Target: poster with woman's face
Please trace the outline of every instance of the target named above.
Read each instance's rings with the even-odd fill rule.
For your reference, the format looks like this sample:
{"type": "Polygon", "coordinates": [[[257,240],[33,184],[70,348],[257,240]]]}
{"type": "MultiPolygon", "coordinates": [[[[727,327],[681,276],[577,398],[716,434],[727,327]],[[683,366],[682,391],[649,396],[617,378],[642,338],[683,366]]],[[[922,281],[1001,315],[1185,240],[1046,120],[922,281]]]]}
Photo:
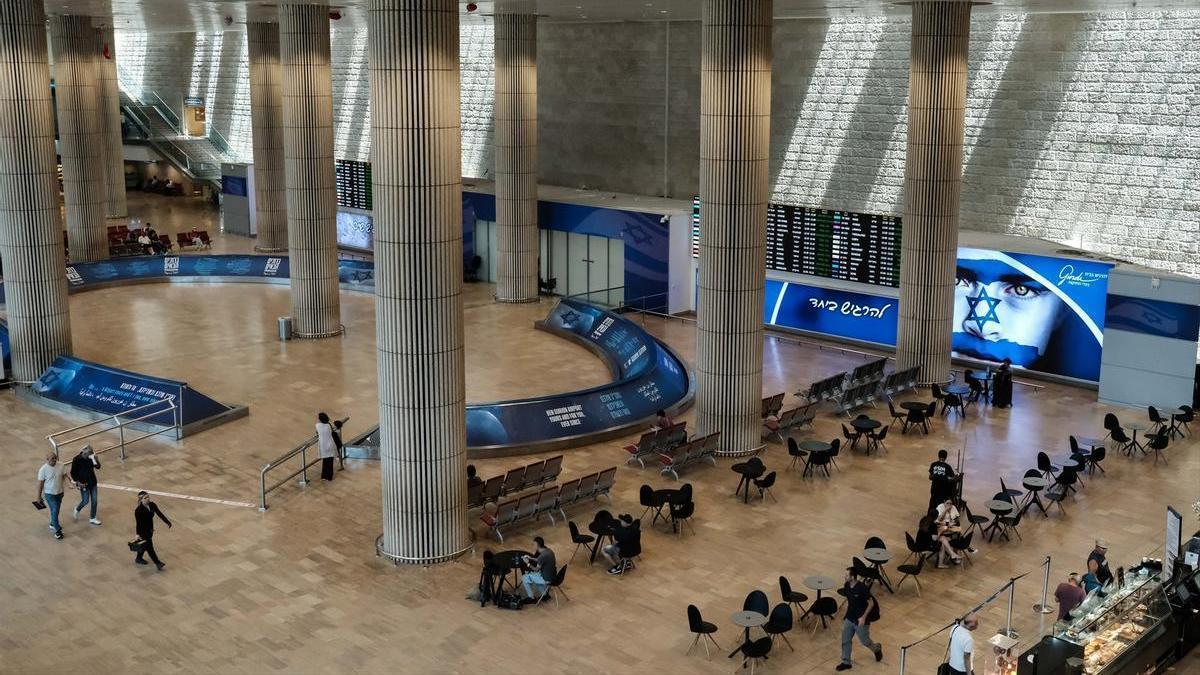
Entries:
{"type": "Polygon", "coordinates": [[[1109,265],[1092,261],[1050,257],[960,247],[957,261],[952,346],[955,356],[998,362],[1008,357],[1014,366],[1088,380],[1098,380],[1109,265]]]}

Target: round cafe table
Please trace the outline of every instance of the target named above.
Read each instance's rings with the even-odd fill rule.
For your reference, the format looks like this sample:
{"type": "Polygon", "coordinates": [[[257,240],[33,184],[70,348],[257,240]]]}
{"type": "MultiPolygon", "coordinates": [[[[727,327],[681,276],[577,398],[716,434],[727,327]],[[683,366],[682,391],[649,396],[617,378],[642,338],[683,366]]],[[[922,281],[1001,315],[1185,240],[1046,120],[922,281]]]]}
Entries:
{"type": "Polygon", "coordinates": [[[1023,505],[1020,511],[1022,515],[1032,506],[1036,504],[1042,512],[1044,517],[1048,517],[1047,510],[1044,505],[1039,496],[1039,492],[1049,486],[1050,481],[1043,477],[1031,477],[1023,478],[1023,484],[1028,491],[1023,505]]]}
{"type": "Polygon", "coordinates": [[[863,549],[863,558],[870,563],[876,569],[879,574],[879,580],[889,592],[894,592],[884,569],[883,565],[891,560],[893,556],[891,552],[884,548],[872,547],[863,549]]]}
{"type": "MultiPolygon", "coordinates": [[[[851,444],[851,448],[857,447],[858,440],[863,436],[881,427],[881,422],[867,417],[858,417],[850,421],[850,426],[854,428],[858,433],[853,440],[851,444]]],[[[872,445],[872,440],[868,435],[867,440],[867,450],[869,454],[872,445]]]]}
{"type": "MultiPolygon", "coordinates": [[[[814,440],[806,440],[798,443],[798,447],[809,455],[830,452],[832,448],[831,444],[827,442],[814,440]]],[[[809,457],[805,458],[805,467],[801,477],[811,476],[812,464],[809,457]]]]}
{"type": "Polygon", "coordinates": [[[744,503],[748,503],[749,491],[750,486],[753,479],[761,477],[765,472],[765,466],[760,462],[743,462],[731,465],[731,470],[739,474],[740,478],[738,486],[735,492],[735,496],[744,490],[745,496],[744,503]]]}
{"type": "Polygon", "coordinates": [[[983,531],[987,535],[990,542],[998,531],[999,532],[1001,527],[999,517],[1009,515],[1015,508],[1014,504],[1010,502],[1002,500],[989,500],[984,504],[994,516],[993,522],[983,531]]]}
{"type": "Polygon", "coordinates": [[[519,581],[518,572],[521,560],[523,556],[532,555],[528,552],[523,550],[507,550],[494,553],[492,565],[497,569],[501,570],[500,587],[501,591],[506,584],[516,593],[519,581]],[[512,580],[509,582],[509,574],[512,573],[512,580]]]}
{"type": "Polygon", "coordinates": [[[1182,424],[1178,418],[1187,414],[1182,408],[1172,407],[1164,407],[1164,413],[1169,416],[1170,424],[1170,437],[1177,435],[1181,438],[1185,435],[1182,428],[1182,424]]]}
{"type": "Polygon", "coordinates": [[[1131,444],[1128,455],[1132,457],[1133,448],[1136,447],[1144,455],[1146,452],[1142,444],[1138,439],[1138,434],[1148,428],[1148,424],[1137,422],[1126,423],[1122,426],[1131,432],[1131,444]]]}
{"type": "MultiPolygon", "coordinates": [[[[750,628],[764,626],[768,621],[768,617],[758,612],[746,610],[742,611],[736,612],[731,616],[731,621],[736,625],[744,628],[744,642],[749,644],[750,638],[750,628]]],[[[741,650],[741,644],[728,655],[730,659],[741,650]]]]}
{"type": "Polygon", "coordinates": [[[803,582],[805,586],[817,592],[816,599],[821,599],[821,591],[830,590],[836,587],[836,582],[833,578],[821,575],[814,575],[803,578],[803,582]]]}
{"type": "Polygon", "coordinates": [[[970,378],[981,383],[983,391],[982,392],[982,396],[986,401],[990,402],[990,387],[993,380],[993,374],[990,370],[982,372],[973,372],[970,376],[970,378]]]}
{"type": "Polygon", "coordinates": [[[964,396],[970,393],[970,389],[969,385],[955,383],[957,384],[950,384],[943,388],[945,392],[961,396],[964,396]]]}
{"type": "Polygon", "coordinates": [[[928,407],[928,403],[916,401],[907,401],[900,403],[900,407],[909,411],[925,411],[928,407]]]}

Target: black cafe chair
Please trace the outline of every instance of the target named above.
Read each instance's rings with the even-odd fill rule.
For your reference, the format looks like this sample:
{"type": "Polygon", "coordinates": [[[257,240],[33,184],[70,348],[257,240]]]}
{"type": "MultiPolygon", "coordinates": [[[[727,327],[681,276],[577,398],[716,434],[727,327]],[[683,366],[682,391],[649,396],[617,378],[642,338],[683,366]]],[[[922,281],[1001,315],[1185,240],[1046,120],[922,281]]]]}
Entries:
{"type": "Polygon", "coordinates": [[[903,575],[895,586],[897,593],[906,579],[912,578],[917,588],[918,597],[921,597],[921,585],[918,578],[922,571],[926,561],[926,556],[920,556],[915,563],[908,563],[897,566],[896,570],[902,573],[903,575]]]}
{"type": "Polygon", "coordinates": [[[888,403],[889,413],[891,417],[891,421],[888,426],[889,428],[897,422],[897,421],[904,422],[907,416],[907,412],[901,412],[896,410],[893,400],[890,397],[887,402],[888,403]]]}
{"type": "MultiPolygon", "coordinates": [[[[826,454],[829,462],[840,472],[840,468],[835,460],[840,453],[841,445],[841,439],[835,439],[830,442],[831,447],[830,451],[826,454]]],[[[828,475],[828,467],[826,467],[826,472],[828,475]]]]}
{"type": "Polygon", "coordinates": [[[685,655],[689,655],[699,641],[704,638],[704,643],[706,656],[711,656],[708,645],[709,642],[720,651],[720,647],[712,636],[712,634],[718,631],[718,627],[710,622],[704,621],[698,608],[694,605],[687,606],[687,615],[690,632],[696,636],[689,647],[685,655]]]}
{"type": "Polygon", "coordinates": [[[1169,426],[1162,426],[1156,434],[1152,436],[1146,446],[1147,449],[1154,451],[1156,466],[1160,458],[1163,462],[1169,464],[1165,455],[1162,451],[1168,447],[1171,432],[1169,426]]]}
{"type": "MultiPolygon", "coordinates": [[[[815,600],[810,607],[809,614],[820,619],[820,624],[822,628],[828,628],[828,622],[834,618],[838,611],[838,603],[833,596],[824,596],[815,600]]],[[[814,620],[813,631],[815,634],[817,624],[814,620]]]]}
{"type": "Polygon", "coordinates": [[[795,438],[787,437],[787,445],[788,453],[792,458],[790,468],[795,468],[798,462],[804,458],[807,453],[799,448],[795,438]]]}
{"type": "Polygon", "coordinates": [[[944,416],[953,411],[958,413],[961,417],[965,418],[965,408],[963,398],[957,394],[951,393],[946,393],[942,400],[943,404],[942,413],[944,416]]]}
{"type": "Polygon", "coordinates": [[[1039,451],[1037,454],[1037,467],[1043,474],[1046,479],[1053,479],[1054,475],[1061,471],[1061,467],[1053,464],[1045,451],[1039,451]]]}
{"type": "Polygon", "coordinates": [[[670,511],[673,527],[678,534],[682,534],[683,529],[682,524],[687,524],[688,528],[695,534],[695,530],[691,523],[691,519],[694,514],[695,508],[695,503],[691,501],[681,504],[671,504],[670,511]]]}
{"type": "Polygon", "coordinates": [[[794,625],[794,621],[792,609],[788,603],[784,602],[779,604],[774,607],[769,616],[768,621],[763,627],[764,632],[773,640],[777,636],[783,639],[791,651],[795,651],[785,634],[792,630],[794,625]]]}
{"type": "Polygon", "coordinates": [[[750,675],[754,675],[756,665],[767,659],[773,644],[770,637],[764,637],[757,640],[745,642],[739,649],[744,658],[740,669],[744,669],[748,662],[750,665],[750,675]]]}
{"type": "Polygon", "coordinates": [[[1118,452],[1124,452],[1132,457],[1133,449],[1136,447],[1133,439],[1120,426],[1110,431],[1110,437],[1117,445],[1118,452]]]}
{"type": "Polygon", "coordinates": [[[1113,431],[1117,429],[1121,429],[1120,423],[1117,417],[1114,413],[1109,412],[1104,415],[1103,427],[1106,431],[1104,438],[1107,438],[1112,435],[1113,431]]]}
{"type": "Polygon", "coordinates": [[[758,489],[760,498],[765,502],[765,498],[769,495],[777,503],[777,499],[774,495],[771,490],[776,481],[776,471],[771,471],[765,477],[753,479],[753,483],[758,489]]]}
{"type": "Polygon", "coordinates": [[[539,596],[536,601],[539,603],[548,595],[554,599],[556,607],[560,607],[559,598],[560,594],[564,598],[571,600],[562,588],[566,576],[567,566],[565,563],[556,573],[545,590],[539,596]],[[550,595],[551,588],[555,590],[554,594],[550,595]]]}
{"type": "Polygon", "coordinates": [[[570,560],[573,561],[578,552],[579,548],[583,547],[590,552],[592,543],[595,541],[595,536],[588,534],[581,534],[575,521],[569,521],[569,529],[572,543],[577,544],[570,560]]]}
{"type": "Polygon", "coordinates": [[[1092,450],[1091,454],[1087,457],[1089,474],[1094,475],[1095,470],[1099,469],[1102,473],[1106,473],[1100,463],[1106,458],[1106,447],[1103,445],[1098,445],[1092,450]]]}
{"type": "Polygon", "coordinates": [[[752,611],[767,617],[770,611],[770,607],[769,600],[765,592],[758,590],[754,590],[748,594],[743,603],[743,611],[752,611]]]}
{"type": "Polygon", "coordinates": [[[1173,419],[1175,423],[1175,427],[1180,435],[1191,435],[1190,423],[1195,420],[1195,411],[1190,405],[1180,405],[1179,408],[1183,414],[1174,415],[1173,419]]]}
{"type": "Polygon", "coordinates": [[[1169,420],[1163,417],[1159,412],[1156,407],[1151,405],[1152,406],[1148,406],[1148,416],[1151,426],[1147,433],[1149,435],[1156,434],[1159,430],[1165,426],[1169,427],[1170,425],[1169,420]]]}
{"type": "Polygon", "coordinates": [[[808,615],[808,611],[800,604],[808,601],[808,596],[804,593],[793,590],[788,579],[784,576],[779,576],[779,583],[781,594],[783,601],[795,606],[797,612],[801,612],[800,617],[802,619],[808,615]]]}
{"type": "Polygon", "coordinates": [[[878,453],[880,450],[886,450],[886,446],[884,442],[887,436],[890,427],[881,427],[878,432],[868,432],[868,437],[878,453]]]}
{"type": "Polygon", "coordinates": [[[639,488],[639,504],[646,508],[639,519],[644,518],[647,513],[654,509],[655,514],[652,520],[652,526],[662,515],[662,510],[665,505],[665,500],[656,495],[654,490],[650,485],[644,484],[639,488]]]}

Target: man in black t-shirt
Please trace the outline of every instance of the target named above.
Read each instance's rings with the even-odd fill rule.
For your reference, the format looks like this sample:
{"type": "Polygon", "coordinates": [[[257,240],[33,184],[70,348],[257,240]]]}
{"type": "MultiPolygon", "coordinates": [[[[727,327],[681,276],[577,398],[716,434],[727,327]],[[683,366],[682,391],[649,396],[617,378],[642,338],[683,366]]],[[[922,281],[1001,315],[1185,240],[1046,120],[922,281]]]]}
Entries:
{"type": "Polygon", "coordinates": [[[954,470],[946,461],[949,452],[943,449],[938,451],[938,459],[929,466],[929,478],[931,482],[930,493],[930,499],[927,512],[932,512],[938,504],[953,496],[955,476],[954,470]]]}
{"type": "Polygon", "coordinates": [[[1096,560],[1098,565],[1096,576],[1101,586],[1107,585],[1114,578],[1106,560],[1106,554],[1108,546],[1106,541],[1102,539],[1095,539],[1095,549],[1089,554],[1088,561],[1096,560]]]}
{"type": "Polygon", "coordinates": [[[846,584],[844,588],[847,601],[841,639],[841,662],[836,668],[837,672],[852,669],[851,656],[853,638],[857,634],[861,644],[874,652],[876,662],[882,660],[883,653],[881,644],[872,641],[870,635],[870,625],[879,615],[877,601],[860,579],[854,567],[849,567],[845,578],[846,584]]]}

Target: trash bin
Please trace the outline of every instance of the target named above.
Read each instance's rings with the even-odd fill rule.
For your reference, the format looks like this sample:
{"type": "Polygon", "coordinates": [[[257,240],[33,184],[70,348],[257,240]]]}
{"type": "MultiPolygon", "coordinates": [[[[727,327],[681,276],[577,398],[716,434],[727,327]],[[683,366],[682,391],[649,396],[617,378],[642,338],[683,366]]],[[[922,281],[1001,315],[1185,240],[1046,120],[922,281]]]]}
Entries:
{"type": "Polygon", "coordinates": [[[293,328],[292,317],[288,316],[283,316],[278,318],[278,327],[279,339],[282,341],[286,341],[291,339],[293,332],[293,328]]]}

